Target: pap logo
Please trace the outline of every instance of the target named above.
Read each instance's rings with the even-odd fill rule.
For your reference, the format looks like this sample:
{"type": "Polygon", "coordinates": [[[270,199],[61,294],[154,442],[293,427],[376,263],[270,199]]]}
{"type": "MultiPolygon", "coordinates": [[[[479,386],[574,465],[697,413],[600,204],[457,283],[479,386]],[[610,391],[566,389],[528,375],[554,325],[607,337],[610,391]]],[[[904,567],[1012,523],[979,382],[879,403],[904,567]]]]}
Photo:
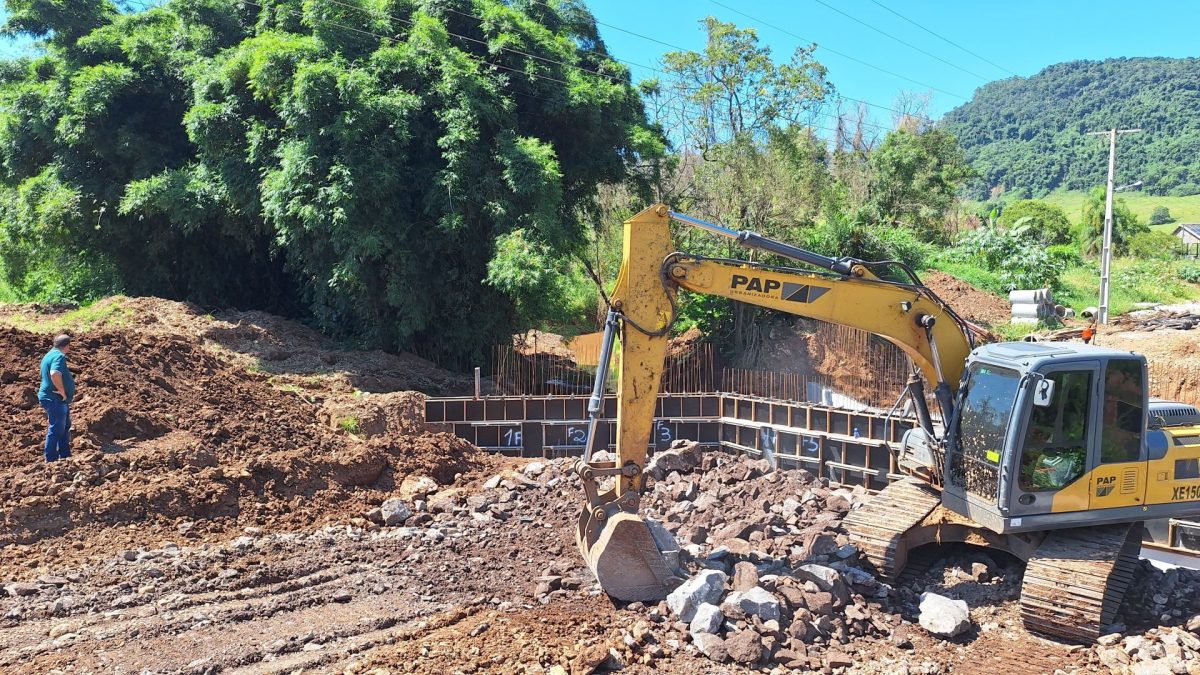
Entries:
{"type": "Polygon", "coordinates": [[[1097,479],[1096,497],[1103,497],[1108,495],[1113,491],[1117,479],[1116,476],[1102,476],[1097,479]]]}

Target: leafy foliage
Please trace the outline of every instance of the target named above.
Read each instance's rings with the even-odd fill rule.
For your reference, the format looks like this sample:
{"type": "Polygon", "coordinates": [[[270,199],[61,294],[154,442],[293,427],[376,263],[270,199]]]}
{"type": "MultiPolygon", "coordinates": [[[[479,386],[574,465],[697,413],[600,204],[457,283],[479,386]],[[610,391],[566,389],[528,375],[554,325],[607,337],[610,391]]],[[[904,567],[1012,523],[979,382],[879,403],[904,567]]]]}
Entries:
{"type": "Polygon", "coordinates": [[[1176,256],[1176,250],[1179,245],[1179,239],[1165,232],[1157,231],[1148,231],[1136,234],[1129,240],[1128,251],[1129,255],[1142,260],[1155,260],[1166,261],[1173,260],[1176,256]]]}
{"type": "Polygon", "coordinates": [[[1174,219],[1171,215],[1168,207],[1160,206],[1154,209],[1150,216],[1148,221],[1150,226],[1165,224],[1173,222],[1174,219]]]}
{"type": "MultiPolygon", "coordinates": [[[[1079,237],[1084,255],[1099,255],[1103,248],[1103,236],[1106,205],[1106,191],[1104,187],[1096,187],[1090,191],[1082,209],[1082,218],[1079,237]]],[[[1126,252],[1128,243],[1133,236],[1149,230],[1128,207],[1122,199],[1115,197],[1113,205],[1113,214],[1112,243],[1114,251],[1120,255],[1126,252]]]]}
{"type": "Polygon", "coordinates": [[[951,256],[962,262],[968,262],[998,273],[1003,290],[1047,288],[1055,289],[1059,287],[1062,267],[1054,262],[1038,235],[1028,223],[1007,229],[991,226],[984,226],[961,235],[951,256]]]}
{"type": "Polygon", "coordinates": [[[889,133],[880,147],[871,154],[870,163],[873,173],[869,208],[879,220],[897,220],[902,225],[911,227],[929,238],[937,238],[940,234],[942,221],[963,181],[972,175],[954,136],[940,129],[916,132],[901,128],[889,133]]]}
{"type": "Polygon", "coordinates": [[[981,87],[972,100],[947,114],[944,127],[956,135],[981,178],[973,183],[972,196],[983,200],[993,188],[1029,190],[1028,196],[1039,196],[1057,188],[1080,190],[1104,181],[1107,168],[1107,143],[1086,133],[1118,126],[1144,129],[1129,142],[1119,141],[1119,169],[1121,176],[1137,176],[1151,194],[1187,195],[1200,193],[1200,104],[1195,84],[1200,77],[1200,58],[1119,58],[1100,61],[1075,61],[1051,66],[1031,77],[1000,80],[981,87]]]}
{"type": "Polygon", "coordinates": [[[1012,228],[1027,225],[1042,242],[1049,245],[1063,244],[1071,241],[1071,224],[1065,212],[1059,207],[1037,200],[1019,200],[1004,208],[997,221],[1000,226],[1012,228]]]}
{"type": "Polygon", "coordinates": [[[663,149],[660,137],[645,125],[642,104],[625,68],[608,57],[591,16],[578,5],[549,6],[488,0],[344,2],[172,0],[160,9],[120,15],[108,0],[10,0],[8,31],[49,38],[47,56],[11,63],[0,81],[0,158],[3,218],[0,252],[10,283],[29,294],[40,284],[59,283],[69,292],[100,293],[117,284],[127,292],[306,313],[325,330],[359,337],[374,345],[418,351],[450,365],[478,362],[486,345],[500,341],[522,312],[532,321],[559,308],[546,294],[564,293],[561,262],[588,241],[579,215],[595,198],[596,185],[626,181],[629,164],[663,149]],[[82,290],[67,278],[41,280],[61,259],[62,267],[88,271],[82,290]]]}

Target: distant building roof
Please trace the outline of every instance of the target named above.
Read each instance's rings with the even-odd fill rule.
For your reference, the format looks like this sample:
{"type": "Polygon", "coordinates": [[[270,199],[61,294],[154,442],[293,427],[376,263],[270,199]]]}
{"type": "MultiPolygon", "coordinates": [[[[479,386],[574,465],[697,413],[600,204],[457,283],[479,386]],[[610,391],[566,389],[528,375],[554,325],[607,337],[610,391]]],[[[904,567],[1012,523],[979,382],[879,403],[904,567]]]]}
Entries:
{"type": "Polygon", "coordinates": [[[1171,233],[1175,236],[1179,236],[1181,232],[1183,232],[1197,239],[1200,239],[1200,223],[1182,223],[1171,233]]]}

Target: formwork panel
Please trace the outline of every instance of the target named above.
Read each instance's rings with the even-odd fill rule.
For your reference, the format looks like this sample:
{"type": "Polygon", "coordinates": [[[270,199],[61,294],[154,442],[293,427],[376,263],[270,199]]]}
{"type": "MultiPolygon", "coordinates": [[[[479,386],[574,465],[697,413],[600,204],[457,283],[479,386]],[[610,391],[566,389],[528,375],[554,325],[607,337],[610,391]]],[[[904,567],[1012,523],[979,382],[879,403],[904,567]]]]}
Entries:
{"type": "Polygon", "coordinates": [[[502,419],[509,421],[520,421],[526,419],[526,411],[525,406],[526,400],[521,397],[516,399],[506,399],[504,407],[504,416],[502,419]]]}
{"type": "Polygon", "coordinates": [[[694,395],[680,397],[680,416],[685,417],[699,417],[704,416],[703,409],[703,397],[694,395]]]}
{"type": "Polygon", "coordinates": [[[770,421],[771,407],[770,403],[761,400],[751,401],[753,413],[751,419],[756,422],[769,423],[770,421]]]}
{"type": "Polygon", "coordinates": [[[464,401],[464,417],[465,421],[483,421],[485,419],[485,406],[483,400],[472,399],[464,401]]]}
{"type": "Polygon", "coordinates": [[[683,408],[683,402],[682,397],[675,396],[660,397],[659,404],[659,417],[672,418],[684,417],[683,408]]]}
{"type": "Polygon", "coordinates": [[[530,421],[546,419],[546,412],[547,400],[539,398],[528,398],[525,403],[525,415],[524,419],[530,421]]]}
{"type": "Polygon", "coordinates": [[[850,422],[851,414],[840,411],[830,411],[829,414],[830,423],[829,432],[847,436],[851,435],[850,428],[850,422]]]}
{"type": "Polygon", "coordinates": [[[769,403],[770,409],[769,417],[767,421],[773,424],[784,426],[790,426],[790,406],[783,403],[769,403]]]}
{"type": "Polygon", "coordinates": [[[445,421],[445,406],[447,402],[443,400],[426,399],[424,406],[424,412],[425,420],[430,423],[440,423],[445,421]]]}
{"type": "Polygon", "coordinates": [[[565,415],[564,419],[584,419],[587,415],[587,399],[573,398],[564,399],[565,407],[565,415]]]}
{"type": "Polygon", "coordinates": [[[505,399],[486,399],[485,403],[483,421],[504,420],[505,399]]]}
{"type": "Polygon", "coordinates": [[[830,413],[827,409],[819,408],[809,408],[808,413],[809,421],[807,428],[814,431],[824,432],[829,431],[830,425],[829,417],[830,413]]]}

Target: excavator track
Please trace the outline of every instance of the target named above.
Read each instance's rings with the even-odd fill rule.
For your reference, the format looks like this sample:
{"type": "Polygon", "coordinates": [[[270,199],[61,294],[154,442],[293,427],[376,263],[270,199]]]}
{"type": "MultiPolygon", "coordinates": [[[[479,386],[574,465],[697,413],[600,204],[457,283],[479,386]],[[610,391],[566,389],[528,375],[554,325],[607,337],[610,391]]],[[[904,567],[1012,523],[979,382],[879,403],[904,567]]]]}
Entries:
{"type": "Polygon", "coordinates": [[[889,581],[895,580],[903,570],[907,562],[908,550],[907,534],[940,504],[940,494],[929,485],[916,479],[906,478],[892,483],[844,519],[843,524],[852,541],[863,553],[879,575],[889,581]]]}
{"type": "Polygon", "coordinates": [[[1069,529],[1050,532],[1029,560],[1024,576],[1020,604],[1024,624],[1028,630],[1077,642],[1093,642],[1114,619],[1137,566],[1142,527],[1139,523],[1069,529]]]}

